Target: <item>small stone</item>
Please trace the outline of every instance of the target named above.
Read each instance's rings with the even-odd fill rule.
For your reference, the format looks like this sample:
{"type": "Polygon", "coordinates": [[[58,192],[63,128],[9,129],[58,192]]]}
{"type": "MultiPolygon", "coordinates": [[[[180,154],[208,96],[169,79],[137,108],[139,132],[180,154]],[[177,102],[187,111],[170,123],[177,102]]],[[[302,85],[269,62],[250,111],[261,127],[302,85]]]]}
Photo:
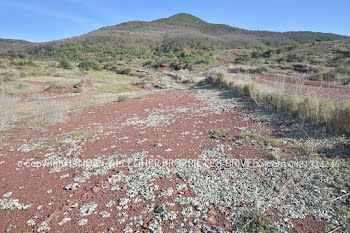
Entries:
{"type": "Polygon", "coordinates": [[[211,209],[208,213],[208,214],[213,215],[214,215],[214,216],[218,214],[214,209],[211,209]]]}
{"type": "Polygon", "coordinates": [[[92,191],[95,193],[99,192],[101,189],[101,188],[97,186],[93,186],[92,191]]]}
{"type": "Polygon", "coordinates": [[[119,205],[124,206],[126,206],[128,204],[129,200],[130,199],[125,198],[121,198],[119,201],[119,205]]]}
{"type": "Polygon", "coordinates": [[[68,218],[63,218],[62,221],[58,222],[59,225],[62,225],[67,222],[71,220],[71,218],[67,217],[68,218]]]}
{"type": "Polygon", "coordinates": [[[159,144],[155,144],[154,147],[159,148],[163,146],[161,143],[157,143],[159,144]]]}
{"type": "Polygon", "coordinates": [[[80,210],[80,214],[82,217],[87,216],[88,216],[94,213],[94,211],[97,207],[98,205],[96,203],[92,202],[88,203],[87,203],[82,206],[81,206],[80,210]]]}
{"type": "Polygon", "coordinates": [[[88,222],[88,220],[86,219],[81,219],[79,222],[79,226],[82,226],[87,224],[88,222]]]}
{"type": "Polygon", "coordinates": [[[110,213],[106,211],[103,211],[99,213],[103,218],[107,218],[110,217],[110,213]]]}
{"type": "Polygon", "coordinates": [[[12,192],[7,192],[9,193],[5,193],[3,196],[3,198],[7,198],[11,196],[12,194],[12,192]]]}
{"type": "Polygon", "coordinates": [[[212,224],[216,224],[217,222],[213,216],[212,216],[208,218],[207,221],[212,224]]]}
{"type": "Polygon", "coordinates": [[[156,213],[160,213],[164,212],[164,208],[161,206],[157,206],[154,211],[156,213]]]}
{"type": "Polygon", "coordinates": [[[32,219],[31,219],[26,222],[27,224],[27,225],[31,226],[35,226],[36,224],[34,220],[32,219]]]}

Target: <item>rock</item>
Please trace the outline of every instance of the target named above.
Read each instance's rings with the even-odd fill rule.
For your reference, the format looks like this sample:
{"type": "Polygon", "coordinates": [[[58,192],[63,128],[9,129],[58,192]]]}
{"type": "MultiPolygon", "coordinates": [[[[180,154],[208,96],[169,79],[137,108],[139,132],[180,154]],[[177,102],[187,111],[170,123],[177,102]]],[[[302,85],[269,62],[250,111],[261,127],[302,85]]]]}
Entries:
{"type": "Polygon", "coordinates": [[[213,209],[211,209],[208,213],[208,214],[216,216],[217,215],[219,214],[213,209]]]}
{"type": "Polygon", "coordinates": [[[97,207],[98,205],[96,203],[92,202],[88,203],[87,203],[83,205],[80,209],[80,214],[82,217],[87,216],[88,216],[94,213],[94,211],[97,207]]]}
{"type": "Polygon", "coordinates": [[[212,224],[216,224],[217,222],[213,216],[212,216],[208,218],[207,221],[212,224]]]}
{"type": "Polygon", "coordinates": [[[101,188],[97,186],[93,186],[92,191],[95,193],[99,192],[101,189],[101,188]]]}
{"type": "Polygon", "coordinates": [[[164,208],[161,206],[157,206],[154,211],[156,213],[160,213],[164,212],[164,208]]]}

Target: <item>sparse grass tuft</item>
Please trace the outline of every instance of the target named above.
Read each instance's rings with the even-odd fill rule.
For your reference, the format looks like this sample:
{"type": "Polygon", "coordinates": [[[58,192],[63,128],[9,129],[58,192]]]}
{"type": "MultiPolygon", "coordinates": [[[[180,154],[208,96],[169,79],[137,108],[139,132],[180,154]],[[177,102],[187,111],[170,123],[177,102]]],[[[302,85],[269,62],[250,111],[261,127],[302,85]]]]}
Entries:
{"type": "Polygon", "coordinates": [[[75,137],[79,137],[84,134],[83,133],[82,131],[78,131],[74,133],[74,134],[75,137]]]}
{"type": "Polygon", "coordinates": [[[238,135],[239,138],[244,139],[251,141],[254,140],[258,142],[259,144],[264,145],[278,146],[279,144],[279,142],[275,139],[271,139],[264,136],[252,133],[242,133],[238,135]]]}
{"type": "Polygon", "coordinates": [[[260,233],[264,232],[265,233],[269,233],[276,232],[277,229],[275,228],[273,220],[268,216],[256,211],[248,210],[242,213],[239,217],[237,224],[237,229],[239,232],[260,233]]]}
{"type": "Polygon", "coordinates": [[[227,135],[228,131],[228,129],[224,128],[218,128],[220,129],[210,130],[206,131],[206,133],[211,139],[218,140],[230,140],[233,138],[227,135]]]}
{"type": "Polygon", "coordinates": [[[288,154],[281,152],[273,152],[269,154],[270,157],[275,160],[283,160],[290,157],[288,154]]]}
{"type": "Polygon", "coordinates": [[[44,85],[45,86],[44,91],[46,91],[54,89],[60,89],[65,87],[60,83],[57,81],[47,81],[49,82],[45,82],[44,85]]]}
{"type": "Polygon", "coordinates": [[[115,94],[128,92],[132,92],[137,90],[140,89],[136,87],[128,84],[113,84],[115,85],[106,86],[98,88],[93,92],[97,94],[110,93],[115,94]]]}
{"type": "Polygon", "coordinates": [[[298,150],[302,151],[303,153],[308,154],[312,151],[312,149],[309,145],[303,144],[294,144],[293,147],[298,150]]]}

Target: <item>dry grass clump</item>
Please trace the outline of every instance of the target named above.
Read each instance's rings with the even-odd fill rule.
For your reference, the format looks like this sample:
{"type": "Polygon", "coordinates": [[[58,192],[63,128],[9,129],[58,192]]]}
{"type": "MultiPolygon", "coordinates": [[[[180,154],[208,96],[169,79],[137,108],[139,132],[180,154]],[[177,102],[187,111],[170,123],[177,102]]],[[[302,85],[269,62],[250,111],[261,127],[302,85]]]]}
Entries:
{"type": "Polygon", "coordinates": [[[307,96],[299,96],[297,89],[295,92],[291,91],[278,90],[277,88],[271,88],[259,86],[256,82],[228,79],[225,73],[220,73],[211,75],[204,80],[201,84],[210,84],[217,88],[226,88],[231,90],[240,96],[248,96],[254,100],[259,106],[267,110],[284,113],[291,114],[305,121],[307,120],[317,124],[321,124],[325,125],[331,129],[334,129],[346,133],[350,133],[350,101],[346,100],[340,103],[336,103],[326,99],[320,98],[315,95],[307,96]]]}
{"type": "Polygon", "coordinates": [[[275,147],[279,145],[279,141],[278,141],[275,139],[268,138],[264,136],[252,133],[242,133],[238,135],[239,138],[249,140],[247,141],[252,141],[252,140],[256,141],[261,145],[266,145],[264,146],[270,145],[275,147]]]}
{"type": "Polygon", "coordinates": [[[0,107],[2,110],[0,113],[0,131],[10,128],[12,124],[18,120],[23,118],[30,117],[28,121],[27,126],[31,127],[44,126],[50,125],[63,122],[68,119],[68,111],[70,108],[70,104],[66,102],[60,101],[49,101],[39,97],[24,99],[20,99],[19,97],[0,94],[0,107]]]}
{"type": "Polygon", "coordinates": [[[126,95],[122,95],[118,97],[116,102],[122,102],[126,101],[130,99],[130,96],[126,95]]]}
{"type": "Polygon", "coordinates": [[[35,114],[35,116],[28,123],[28,127],[46,126],[65,122],[68,118],[68,111],[70,107],[69,103],[61,101],[53,101],[45,102],[41,101],[34,104],[33,106],[35,114]]]}
{"type": "Polygon", "coordinates": [[[17,115],[12,112],[16,105],[19,100],[19,98],[11,96],[7,96],[3,94],[0,94],[0,110],[1,108],[0,117],[0,131],[4,129],[9,123],[17,120],[17,115]]]}

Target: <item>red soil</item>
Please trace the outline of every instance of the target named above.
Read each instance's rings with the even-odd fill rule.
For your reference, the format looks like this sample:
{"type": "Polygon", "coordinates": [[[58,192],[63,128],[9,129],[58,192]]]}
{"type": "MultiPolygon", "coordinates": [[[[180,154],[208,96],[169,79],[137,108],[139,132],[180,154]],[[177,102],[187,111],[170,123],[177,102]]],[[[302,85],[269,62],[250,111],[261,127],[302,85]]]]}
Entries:
{"type": "MultiPolygon", "coordinates": [[[[23,167],[18,168],[17,162],[33,158],[36,162],[43,159],[49,148],[38,149],[26,153],[15,150],[23,144],[23,139],[28,144],[44,141],[50,145],[56,145],[59,138],[64,139],[75,132],[85,132],[94,131],[101,138],[92,142],[80,144],[82,151],[77,158],[88,159],[102,154],[109,156],[115,153],[130,155],[140,151],[148,151],[149,155],[161,154],[167,159],[185,158],[186,159],[195,158],[204,150],[214,148],[218,143],[211,139],[204,133],[199,136],[198,132],[221,128],[229,128],[228,135],[235,136],[241,132],[233,127],[232,120],[237,127],[247,127],[259,130],[260,134],[270,137],[275,136],[267,131],[276,129],[262,125],[251,119],[243,121],[244,113],[250,112],[244,109],[236,108],[234,112],[224,112],[218,115],[206,110],[208,114],[204,116],[196,112],[176,112],[174,118],[175,122],[169,125],[152,126],[145,128],[135,125],[126,126],[122,123],[136,115],[141,119],[146,119],[149,115],[146,109],[192,107],[198,108],[207,106],[207,104],[195,99],[196,91],[188,91],[176,90],[159,92],[140,99],[134,99],[127,101],[86,108],[80,116],[72,118],[65,123],[47,127],[46,131],[38,132],[31,129],[15,129],[7,131],[8,136],[2,139],[1,144],[10,143],[0,151],[5,161],[0,170],[0,197],[5,193],[12,191],[12,198],[19,199],[19,203],[34,204],[31,208],[24,210],[1,211],[0,226],[0,231],[5,232],[8,228],[15,232],[35,231],[44,221],[48,222],[52,232],[90,232],[105,231],[112,225],[116,232],[122,232],[126,225],[111,221],[117,212],[113,210],[110,218],[102,218],[97,214],[89,215],[87,225],[79,226],[77,221],[81,218],[78,210],[84,203],[92,201],[99,203],[97,210],[102,211],[106,201],[112,199],[116,201],[126,195],[125,189],[114,193],[100,187],[109,185],[107,178],[117,172],[128,174],[127,168],[119,168],[104,175],[94,176],[86,182],[80,183],[78,189],[74,191],[67,191],[62,188],[71,183],[76,169],[70,169],[56,173],[48,174],[49,168],[30,169],[23,167]],[[64,212],[69,212],[70,221],[62,225],[57,224],[65,216],[64,212]],[[39,216],[34,227],[29,226],[25,223],[34,216],[39,216]],[[69,173],[69,178],[59,180],[59,176],[69,173]],[[76,203],[80,204],[78,208],[68,208],[76,203]],[[142,144],[136,143],[145,138],[149,139],[142,144]],[[116,138],[128,137],[128,140],[116,140],[116,138]],[[159,143],[163,143],[161,149],[154,146],[159,143]],[[185,135],[180,134],[187,131],[191,132],[185,135]],[[99,128],[103,128],[103,132],[98,132],[99,128]],[[43,209],[36,209],[40,204],[43,209]],[[165,148],[172,151],[164,152],[165,148]],[[204,123],[196,124],[199,120],[204,123]],[[104,134],[110,132],[109,136],[104,134]]],[[[261,149],[249,146],[226,152],[237,158],[260,158],[264,153],[261,149]]],[[[209,213],[208,219],[202,219],[209,226],[219,226],[228,230],[235,228],[224,220],[227,213],[220,213],[214,210],[209,213]]],[[[178,181],[174,179],[160,180],[155,181],[161,188],[174,187],[178,181]]],[[[126,211],[131,216],[139,214],[144,205],[132,203],[126,211]]],[[[149,232],[149,224],[155,213],[151,212],[144,215],[144,232],[149,232]]],[[[54,152],[63,156],[65,151],[60,151],[57,147],[51,146],[54,152]]],[[[162,227],[164,232],[170,232],[169,222],[162,227]]],[[[192,196],[192,192],[188,191],[183,195],[192,196]]],[[[169,201],[178,194],[176,190],[169,201]]],[[[157,199],[148,203],[158,204],[157,199]]],[[[323,227],[314,228],[314,233],[323,227]]],[[[221,144],[230,144],[224,140],[221,144]]],[[[180,208],[174,205],[174,209],[180,208]]]]}

